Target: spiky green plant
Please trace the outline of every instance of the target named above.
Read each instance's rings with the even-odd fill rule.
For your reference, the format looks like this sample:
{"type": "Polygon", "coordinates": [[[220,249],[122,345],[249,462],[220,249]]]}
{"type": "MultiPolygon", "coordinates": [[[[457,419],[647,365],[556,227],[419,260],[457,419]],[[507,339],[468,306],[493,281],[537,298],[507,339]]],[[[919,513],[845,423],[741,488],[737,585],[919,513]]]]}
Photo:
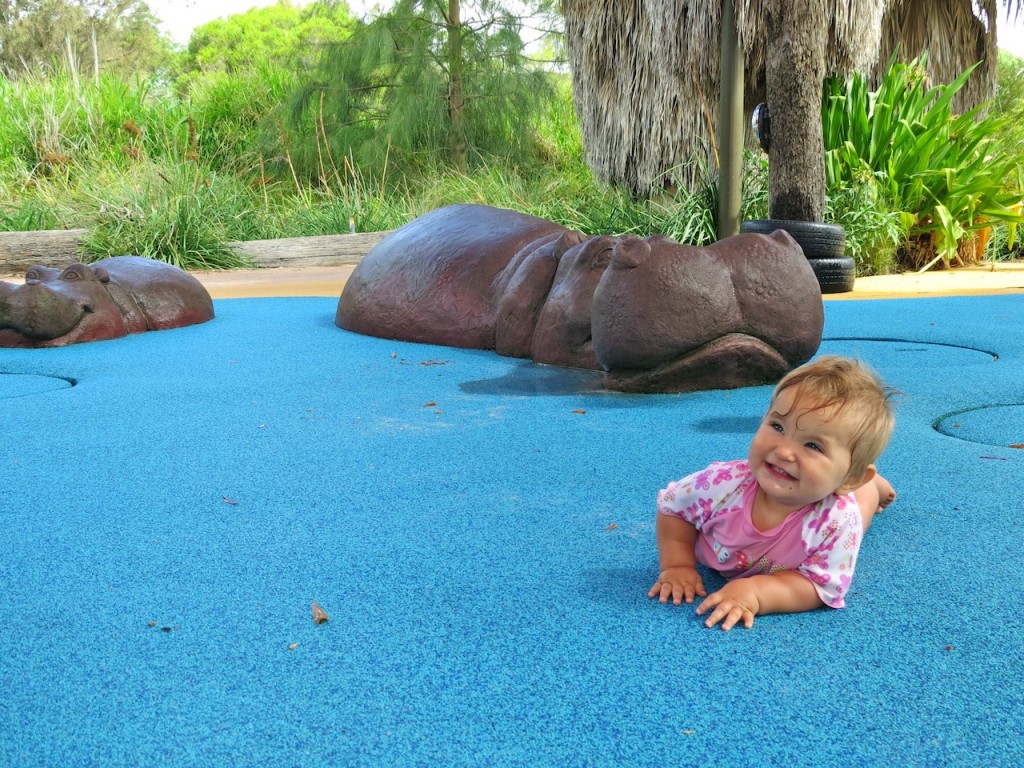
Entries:
{"type": "Polygon", "coordinates": [[[988,226],[993,221],[1020,222],[1020,214],[1013,209],[1015,195],[1004,188],[1004,179],[1016,161],[992,150],[1002,125],[997,118],[982,115],[982,106],[960,116],[952,114],[951,102],[973,71],[972,67],[950,84],[927,87],[923,58],[904,65],[893,58],[877,92],[869,92],[863,75],[856,75],[846,82],[832,81],[826,88],[823,109],[827,186],[832,191],[855,183],[858,178],[873,177],[882,195],[893,203],[895,210],[913,217],[908,237],[930,239],[935,255],[947,265],[956,258],[959,242],[971,231],[988,226]]]}

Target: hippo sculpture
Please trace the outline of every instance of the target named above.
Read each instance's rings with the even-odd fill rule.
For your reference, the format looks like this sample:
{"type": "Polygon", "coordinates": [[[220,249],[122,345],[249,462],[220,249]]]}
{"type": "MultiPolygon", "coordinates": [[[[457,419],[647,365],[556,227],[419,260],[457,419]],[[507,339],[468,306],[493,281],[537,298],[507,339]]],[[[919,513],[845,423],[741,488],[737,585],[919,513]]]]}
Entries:
{"type": "Polygon", "coordinates": [[[380,241],[359,263],[343,289],[337,307],[336,324],[346,330],[386,338],[469,348],[494,349],[500,354],[555,365],[604,371],[603,387],[626,392],[672,392],[739,387],[772,382],[812,357],[821,343],[823,308],[819,284],[799,245],[785,232],[735,235],[705,247],[685,246],[663,236],[588,236],[536,217],[480,205],[454,205],[440,208],[410,222],[380,241]]]}
{"type": "Polygon", "coordinates": [[[134,256],[116,256],[99,261],[91,265],[73,264],[61,270],[44,266],[30,267],[21,286],[0,280],[0,347],[58,347],[83,342],[117,338],[148,330],[161,330],[206,322],[214,317],[213,301],[204,286],[195,278],[179,268],[152,259],[134,256]]]}

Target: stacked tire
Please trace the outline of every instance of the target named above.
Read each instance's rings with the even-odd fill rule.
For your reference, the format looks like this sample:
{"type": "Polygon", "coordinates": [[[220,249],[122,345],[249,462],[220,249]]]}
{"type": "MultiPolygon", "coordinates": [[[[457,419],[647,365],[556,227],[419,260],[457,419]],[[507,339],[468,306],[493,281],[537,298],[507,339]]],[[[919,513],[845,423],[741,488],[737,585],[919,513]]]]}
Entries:
{"type": "Polygon", "coordinates": [[[818,280],[822,293],[842,293],[853,291],[856,273],[854,259],[845,256],[845,230],[841,226],[827,223],[769,219],[744,221],[741,225],[741,233],[769,234],[779,229],[787,231],[802,248],[818,280]]]}

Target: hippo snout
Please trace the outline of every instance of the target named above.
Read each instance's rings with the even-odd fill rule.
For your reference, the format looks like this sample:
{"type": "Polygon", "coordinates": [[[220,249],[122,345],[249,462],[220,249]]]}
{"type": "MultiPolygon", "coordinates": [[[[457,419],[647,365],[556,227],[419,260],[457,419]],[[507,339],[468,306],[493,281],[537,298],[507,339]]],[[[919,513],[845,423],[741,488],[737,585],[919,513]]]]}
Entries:
{"type": "Polygon", "coordinates": [[[4,326],[32,339],[51,339],[65,335],[78,326],[85,316],[96,311],[93,302],[87,297],[71,297],[54,292],[37,280],[5,292],[6,311],[1,319],[4,326]]]}

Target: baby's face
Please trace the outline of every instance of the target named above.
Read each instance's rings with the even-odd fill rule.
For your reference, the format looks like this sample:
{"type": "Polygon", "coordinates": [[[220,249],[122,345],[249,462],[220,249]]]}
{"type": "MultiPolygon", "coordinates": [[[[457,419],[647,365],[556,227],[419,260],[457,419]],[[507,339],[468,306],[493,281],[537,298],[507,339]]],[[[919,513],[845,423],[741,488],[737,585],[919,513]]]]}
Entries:
{"type": "Polygon", "coordinates": [[[811,404],[801,401],[797,389],[792,387],[784,390],[774,398],[751,443],[748,458],[752,473],[769,500],[775,503],[780,510],[794,511],[824,498],[845,485],[851,466],[851,450],[854,428],[851,419],[833,409],[813,410],[811,404]]]}

